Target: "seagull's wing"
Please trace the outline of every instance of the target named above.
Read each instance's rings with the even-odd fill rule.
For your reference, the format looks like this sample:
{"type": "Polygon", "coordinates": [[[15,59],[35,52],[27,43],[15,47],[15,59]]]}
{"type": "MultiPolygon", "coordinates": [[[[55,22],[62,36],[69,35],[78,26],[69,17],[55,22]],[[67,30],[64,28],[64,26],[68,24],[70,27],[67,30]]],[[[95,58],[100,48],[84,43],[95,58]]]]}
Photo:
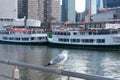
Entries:
{"type": "Polygon", "coordinates": [[[50,62],[50,64],[56,64],[60,62],[65,59],[65,56],[64,56],[60,54],[59,55],[53,58],[50,62]]]}

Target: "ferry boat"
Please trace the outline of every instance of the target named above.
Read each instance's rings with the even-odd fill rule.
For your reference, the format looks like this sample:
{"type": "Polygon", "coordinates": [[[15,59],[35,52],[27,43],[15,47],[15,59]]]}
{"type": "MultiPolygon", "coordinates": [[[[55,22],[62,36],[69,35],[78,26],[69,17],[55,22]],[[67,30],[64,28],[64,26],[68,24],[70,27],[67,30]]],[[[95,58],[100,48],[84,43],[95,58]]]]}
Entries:
{"type": "Polygon", "coordinates": [[[59,26],[54,28],[51,34],[48,35],[48,40],[50,44],[50,46],[60,47],[65,48],[69,47],[70,48],[87,49],[91,49],[108,50],[120,50],[120,25],[119,23],[109,22],[91,22],[87,23],[84,23],[76,27],[75,25],[75,27],[71,26],[59,26]]]}
{"type": "Polygon", "coordinates": [[[0,30],[0,42],[8,43],[12,43],[25,44],[38,44],[47,43],[47,34],[45,29],[41,27],[40,26],[40,21],[31,19],[29,19],[25,21],[24,19],[16,19],[13,23],[5,24],[0,30]],[[26,25],[25,24],[26,21],[26,25]]]}

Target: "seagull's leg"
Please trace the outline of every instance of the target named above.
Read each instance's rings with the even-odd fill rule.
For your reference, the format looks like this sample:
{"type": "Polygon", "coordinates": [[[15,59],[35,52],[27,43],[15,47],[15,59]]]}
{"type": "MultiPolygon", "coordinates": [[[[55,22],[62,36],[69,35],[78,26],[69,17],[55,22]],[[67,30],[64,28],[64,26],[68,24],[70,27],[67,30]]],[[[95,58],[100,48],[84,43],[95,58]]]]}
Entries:
{"type": "Polygon", "coordinates": [[[63,68],[61,64],[58,64],[57,67],[59,70],[62,70],[63,68]]]}

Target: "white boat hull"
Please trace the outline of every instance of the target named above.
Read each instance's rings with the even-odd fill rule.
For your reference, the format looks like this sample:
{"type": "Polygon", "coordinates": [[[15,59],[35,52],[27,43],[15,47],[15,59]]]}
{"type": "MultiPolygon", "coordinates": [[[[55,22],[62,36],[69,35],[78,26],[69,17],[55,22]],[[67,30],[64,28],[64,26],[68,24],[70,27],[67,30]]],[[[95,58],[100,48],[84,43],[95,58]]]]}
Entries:
{"type": "Polygon", "coordinates": [[[67,47],[71,48],[70,47],[74,48],[78,48],[87,49],[85,48],[90,49],[96,49],[105,50],[103,49],[108,50],[120,50],[120,34],[115,35],[117,34],[112,34],[110,35],[82,35],[84,36],[80,35],[72,36],[73,35],[66,36],[62,36],[54,35],[53,34],[51,38],[48,38],[49,43],[53,45],[52,46],[55,44],[56,45],[57,43],[57,46],[54,47],[58,47],[58,45],[63,47],[66,48],[67,47]],[[86,39],[88,40],[92,39],[94,41],[92,42],[88,42],[90,41],[86,42],[83,42],[81,41],[86,39]],[[98,39],[102,39],[100,40],[104,39],[106,41],[98,43],[97,40],[98,39]],[[61,41],[58,39],[67,39],[70,41],[61,41]],[[73,43],[72,39],[77,40],[79,40],[79,42],[75,41],[77,42],[74,41],[73,43]]]}
{"type": "Polygon", "coordinates": [[[47,34],[43,33],[45,34],[0,34],[0,42],[4,42],[15,43],[25,43],[29,44],[34,43],[46,43],[47,41],[47,34]]]}

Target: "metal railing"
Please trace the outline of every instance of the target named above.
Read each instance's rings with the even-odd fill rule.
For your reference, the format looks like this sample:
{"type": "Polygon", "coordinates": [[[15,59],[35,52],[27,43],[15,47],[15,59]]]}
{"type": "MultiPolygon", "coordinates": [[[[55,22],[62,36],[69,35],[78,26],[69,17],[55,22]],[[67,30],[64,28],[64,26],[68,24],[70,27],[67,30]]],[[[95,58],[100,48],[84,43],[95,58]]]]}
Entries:
{"type": "Polygon", "coordinates": [[[4,63],[5,64],[17,66],[27,68],[36,70],[46,72],[53,73],[59,75],[68,76],[68,80],[71,78],[69,77],[73,77],[87,80],[118,80],[116,79],[108,78],[100,76],[93,75],[80,73],[76,72],[74,72],[63,70],[58,69],[49,67],[39,66],[37,65],[24,63],[16,61],[10,60],[4,60],[0,59],[0,63],[4,63]]]}

